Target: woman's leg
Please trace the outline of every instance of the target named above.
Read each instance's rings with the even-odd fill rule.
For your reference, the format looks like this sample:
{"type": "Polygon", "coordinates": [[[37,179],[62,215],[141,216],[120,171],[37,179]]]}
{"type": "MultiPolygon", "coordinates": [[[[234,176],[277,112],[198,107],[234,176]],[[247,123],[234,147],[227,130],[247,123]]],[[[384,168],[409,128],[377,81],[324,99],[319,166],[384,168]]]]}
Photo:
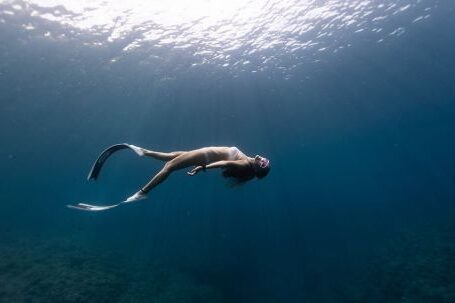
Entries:
{"type": "Polygon", "coordinates": [[[160,160],[164,161],[168,161],[172,160],[177,157],[187,152],[183,151],[179,151],[167,153],[162,152],[158,152],[144,149],[143,150],[144,155],[150,157],[160,160]]]}
{"type": "MultiPolygon", "coordinates": [[[[174,171],[188,167],[198,165],[206,165],[206,156],[204,152],[199,150],[195,150],[197,151],[181,152],[181,154],[175,157],[164,165],[164,167],[141,189],[145,194],[161,183],[174,171]]],[[[163,156],[163,158],[170,154],[151,152],[155,154],[149,156],[153,157],[157,156],[159,157],[163,156]]]]}
{"type": "Polygon", "coordinates": [[[129,144],[128,146],[132,149],[140,156],[145,156],[143,155],[150,157],[160,160],[165,161],[169,161],[187,152],[183,151],[179,151],[167,153],[159,152],[148,150],[144,148],[129,144]]]}

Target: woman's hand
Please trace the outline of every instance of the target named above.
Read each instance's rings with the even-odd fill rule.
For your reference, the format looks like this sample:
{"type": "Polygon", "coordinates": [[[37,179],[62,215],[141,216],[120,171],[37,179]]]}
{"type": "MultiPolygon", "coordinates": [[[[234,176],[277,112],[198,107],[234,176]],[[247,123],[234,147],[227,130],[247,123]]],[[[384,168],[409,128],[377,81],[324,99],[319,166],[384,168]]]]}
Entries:
{"type": "Polygon", "coordinates": [[[203,166],[198,166],[194,167],[191,171],[187,172],[188,175],[193,176],[198,173],[198,172],[204,168],[203,166]]]}

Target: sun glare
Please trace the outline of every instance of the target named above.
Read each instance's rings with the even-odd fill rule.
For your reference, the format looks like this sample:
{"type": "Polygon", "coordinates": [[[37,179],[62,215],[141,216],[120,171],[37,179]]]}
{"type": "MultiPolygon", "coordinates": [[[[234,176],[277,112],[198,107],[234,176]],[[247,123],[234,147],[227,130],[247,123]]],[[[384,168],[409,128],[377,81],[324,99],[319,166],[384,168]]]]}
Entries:
{"type": "MultiPolygon", "coordinates": [[[[426,19],[430,16],[431,8],[421,4],[418,9],[414,8],[413,15],[399,20],[397,16],[409,12],[416,3],[405,0],[399,5],[394,0],[380,5],[374,0],[329,0],[325,1],[305,0],[272,0],[268,1],[254,0],[168,0],[27,0],[10,2],[10,6],[5,5],[2,14],[8,17],[22,10],[31,17],[21,25],[23,29],[52,40],[65,39],[79,40],[82,45],[103,46],[118,42],[116,48],[125,53],[140,51],[153,57],[160,56],[164,59],[170,51],[180,52],[178,56],[192,56],[195,65],[214,63],[223,68],[233,68],[250,69],[255,72],[270,67],[281,70],[294,68],[297,64],[287,65],[290,57],[300,65],[306,62],[317,62],[323,53],[338,52],[350,47],[356,36],[360,36],[369,32],[373,34],[378,43],[405,34],[407,25],[426,19]],[[392,18],[395,22],[387,22],[392,18]]],[[[118,61],[116,56],[111,62],[118,61]]],[[[0,22],[6,22],[4,17],[0,22]]]]}
{"type": "Polygon", "coordinates": [[[175,0],[171,1],[151,0],[147,1],[139,0],[120,1],[115,0],[31,0],[30,3],[36,4],[42,7],[55,8],[62,7],[78,15],[76,18],[68,18],[61,20],[73,26],[85,29],[96,26],[106,26],[110,24],[112,26],[119,23],[132,25],[138,25],[144,22],[152,22],[164,26],[178,26],[190,23],[204,19],[209,23],[215,24],[222,20],[233,18],[235,14],[240,14],[246,17],[253,17],[254,14],[259,12],[261,7],[253,2],[238,0],[223,1],[209,0],[175,0]]]}

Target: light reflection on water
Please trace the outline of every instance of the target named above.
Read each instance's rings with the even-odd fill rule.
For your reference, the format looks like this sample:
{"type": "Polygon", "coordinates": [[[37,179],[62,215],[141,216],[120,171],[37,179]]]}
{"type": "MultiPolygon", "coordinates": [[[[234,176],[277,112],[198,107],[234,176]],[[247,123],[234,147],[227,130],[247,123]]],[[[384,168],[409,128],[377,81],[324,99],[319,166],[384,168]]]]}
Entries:
{"type": "Polygon", "coordinates": [[[331,0],[327,1],[301,0],[244,1],[240,0],[220,1],[209,0],[151,1],[132,0],[128,1],[84,0],[77,1],[65,0],[31,0],[27,1],[0,1],[0,24],[19,19],[21,29],[29,32],[30,38],[43,37],[50,40],[75,40],[89,46],[108,47],[112,44],[119,51],[108,60],[113,64],[132,54],[139,54],[145,62],[169,61],[170,54],[188,60],[187,67],[211,64],[233,71],[258,72],[273,69],[281,69],[289,72],[300,65],[317,61],[321,53],[337,52],[351,46],[362,35],[367,35],[372,42],[379,43],[406,33],[407,28],[430,17],[432,11],[437,5],[437,1],[421,0],[378,1],[372,0],[331,0]]]}

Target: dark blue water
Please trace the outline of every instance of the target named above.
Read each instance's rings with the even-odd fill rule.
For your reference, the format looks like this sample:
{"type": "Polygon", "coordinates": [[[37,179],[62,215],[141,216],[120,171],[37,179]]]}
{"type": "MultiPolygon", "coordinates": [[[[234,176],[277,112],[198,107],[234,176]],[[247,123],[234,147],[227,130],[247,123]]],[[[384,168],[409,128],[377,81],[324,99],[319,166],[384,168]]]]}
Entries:
{"type": "Polygon", "coordinates": [[[231,6],[201,1],[191,3],[144,3],[41,1],[0,1],[0,202],[0,302],[449,302],[455,302],[455,206],[455,106],[454,5],[449,1],[306,1],[234,2],[231,6]],[[167,181],[148,194],[150,199],[104,212],[91,213],[67,209],[66,204],[84,201],[105,204],[121,201],[139,189],[164,163],[125,151],[112,156],[96,183],[85,181],[91,165],[103,148],[122,141],[161,151],[184,150],[213,145],[236,146],[249,155],[261,154],[271,159],[272,169],[268,177],[231,189],[216,170],[190,178],[182,171],[174,173],[167,181]]]}

